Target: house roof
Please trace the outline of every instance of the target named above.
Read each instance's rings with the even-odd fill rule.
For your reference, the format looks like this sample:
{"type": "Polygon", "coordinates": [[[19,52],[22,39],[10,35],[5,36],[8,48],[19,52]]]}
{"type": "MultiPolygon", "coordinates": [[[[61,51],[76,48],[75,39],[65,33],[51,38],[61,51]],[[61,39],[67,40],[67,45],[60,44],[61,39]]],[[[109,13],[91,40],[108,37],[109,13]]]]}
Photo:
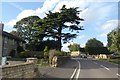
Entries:
{"type": "Polygon", "coordinates": [[[16,36],[13,35],[7,32],[3,31],[2,35],[5,36],[9,37],[10,38],[14,39],[18,41],[21,41],[25,43],[25,41],[16,36]]]}

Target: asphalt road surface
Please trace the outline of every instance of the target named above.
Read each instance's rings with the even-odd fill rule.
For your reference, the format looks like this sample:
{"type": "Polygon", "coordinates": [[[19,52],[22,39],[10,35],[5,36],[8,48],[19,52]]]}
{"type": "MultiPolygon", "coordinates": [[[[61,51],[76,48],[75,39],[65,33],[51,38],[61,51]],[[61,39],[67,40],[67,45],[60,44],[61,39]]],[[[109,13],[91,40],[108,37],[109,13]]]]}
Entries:
{"type": "Polygon", "coordinates": [[[98,80],[96,79],[112,80],[119,80],[120,76],[118,69],[118,65],[111,63],[107,61],[103,61],[90,59],[75,57],[73,58],[71,58],[71,60],[69,62],[62,66],[57,68],[45,68],[41,70],[40,71],[45,74],[47,78],[65,78],[70,80],[74,80],[85,79],[85,78],[91,80],[95,79],[98,80]]]}

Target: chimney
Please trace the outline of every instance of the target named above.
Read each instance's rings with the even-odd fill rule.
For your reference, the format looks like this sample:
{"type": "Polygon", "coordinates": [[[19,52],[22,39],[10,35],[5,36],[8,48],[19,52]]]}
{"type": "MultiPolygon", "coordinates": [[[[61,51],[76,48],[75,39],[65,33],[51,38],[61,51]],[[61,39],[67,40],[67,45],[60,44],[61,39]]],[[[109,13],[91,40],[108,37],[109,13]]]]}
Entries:
{"type": "Polygon", "coordinates": [[[4,25],[1,21],[0,26],[0,31],[3,31],[4,25]]]}

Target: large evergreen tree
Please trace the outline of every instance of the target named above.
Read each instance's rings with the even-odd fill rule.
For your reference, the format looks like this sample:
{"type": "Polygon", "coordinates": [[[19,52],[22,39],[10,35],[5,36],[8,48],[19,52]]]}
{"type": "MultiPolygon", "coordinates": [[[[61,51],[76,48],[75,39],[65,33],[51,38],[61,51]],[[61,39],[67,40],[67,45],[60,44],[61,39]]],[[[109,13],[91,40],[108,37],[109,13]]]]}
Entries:
{"type": "Polygon", "coordinates": [[[60,10],[60,12],[56,12],[54,13],[50,11],[49,12],[49,13],[45,15],[47,15],[44,19],[43,21],[40,21],[36,23],[36,27],[40,30],[41,30],[41,27],[44,26],[45,33],[47,37],[51,37],[58,41],[58,48],[56,49],[61,50],[62,45],[61,41],[63,40],[64,44],[65,43],[73,38],[74,38],[78,35],[77,34],[73,34],[68,32],[62,32],[64,31],[62,30],[67,28],[71,31],[76,31],[76,32],[80,30],[83,30],[81,26],[79,25],[80,21],[83,21],[83,19],[79,17],[80,11],[76,10],[78,9],[78,7],[74,8],[68,8],[68,10],[65,6],[65,4],[60,10]],[[70,23],[72,25],[66,25],[66,23],[70,23]]]}

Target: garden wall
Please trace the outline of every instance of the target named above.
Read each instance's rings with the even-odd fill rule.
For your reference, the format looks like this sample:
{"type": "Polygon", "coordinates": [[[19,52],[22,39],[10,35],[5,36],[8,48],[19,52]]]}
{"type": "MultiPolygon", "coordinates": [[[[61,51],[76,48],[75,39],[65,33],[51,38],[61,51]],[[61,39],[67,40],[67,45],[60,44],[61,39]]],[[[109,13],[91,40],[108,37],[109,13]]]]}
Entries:
{"type": "Polygon", "coordinates": [[[2,78],[35,78],[36,76],[35,68],[35,64],[33,63],[24,63],[20,64],[14,65],[3,66],[2,69],[2,78]]]}

